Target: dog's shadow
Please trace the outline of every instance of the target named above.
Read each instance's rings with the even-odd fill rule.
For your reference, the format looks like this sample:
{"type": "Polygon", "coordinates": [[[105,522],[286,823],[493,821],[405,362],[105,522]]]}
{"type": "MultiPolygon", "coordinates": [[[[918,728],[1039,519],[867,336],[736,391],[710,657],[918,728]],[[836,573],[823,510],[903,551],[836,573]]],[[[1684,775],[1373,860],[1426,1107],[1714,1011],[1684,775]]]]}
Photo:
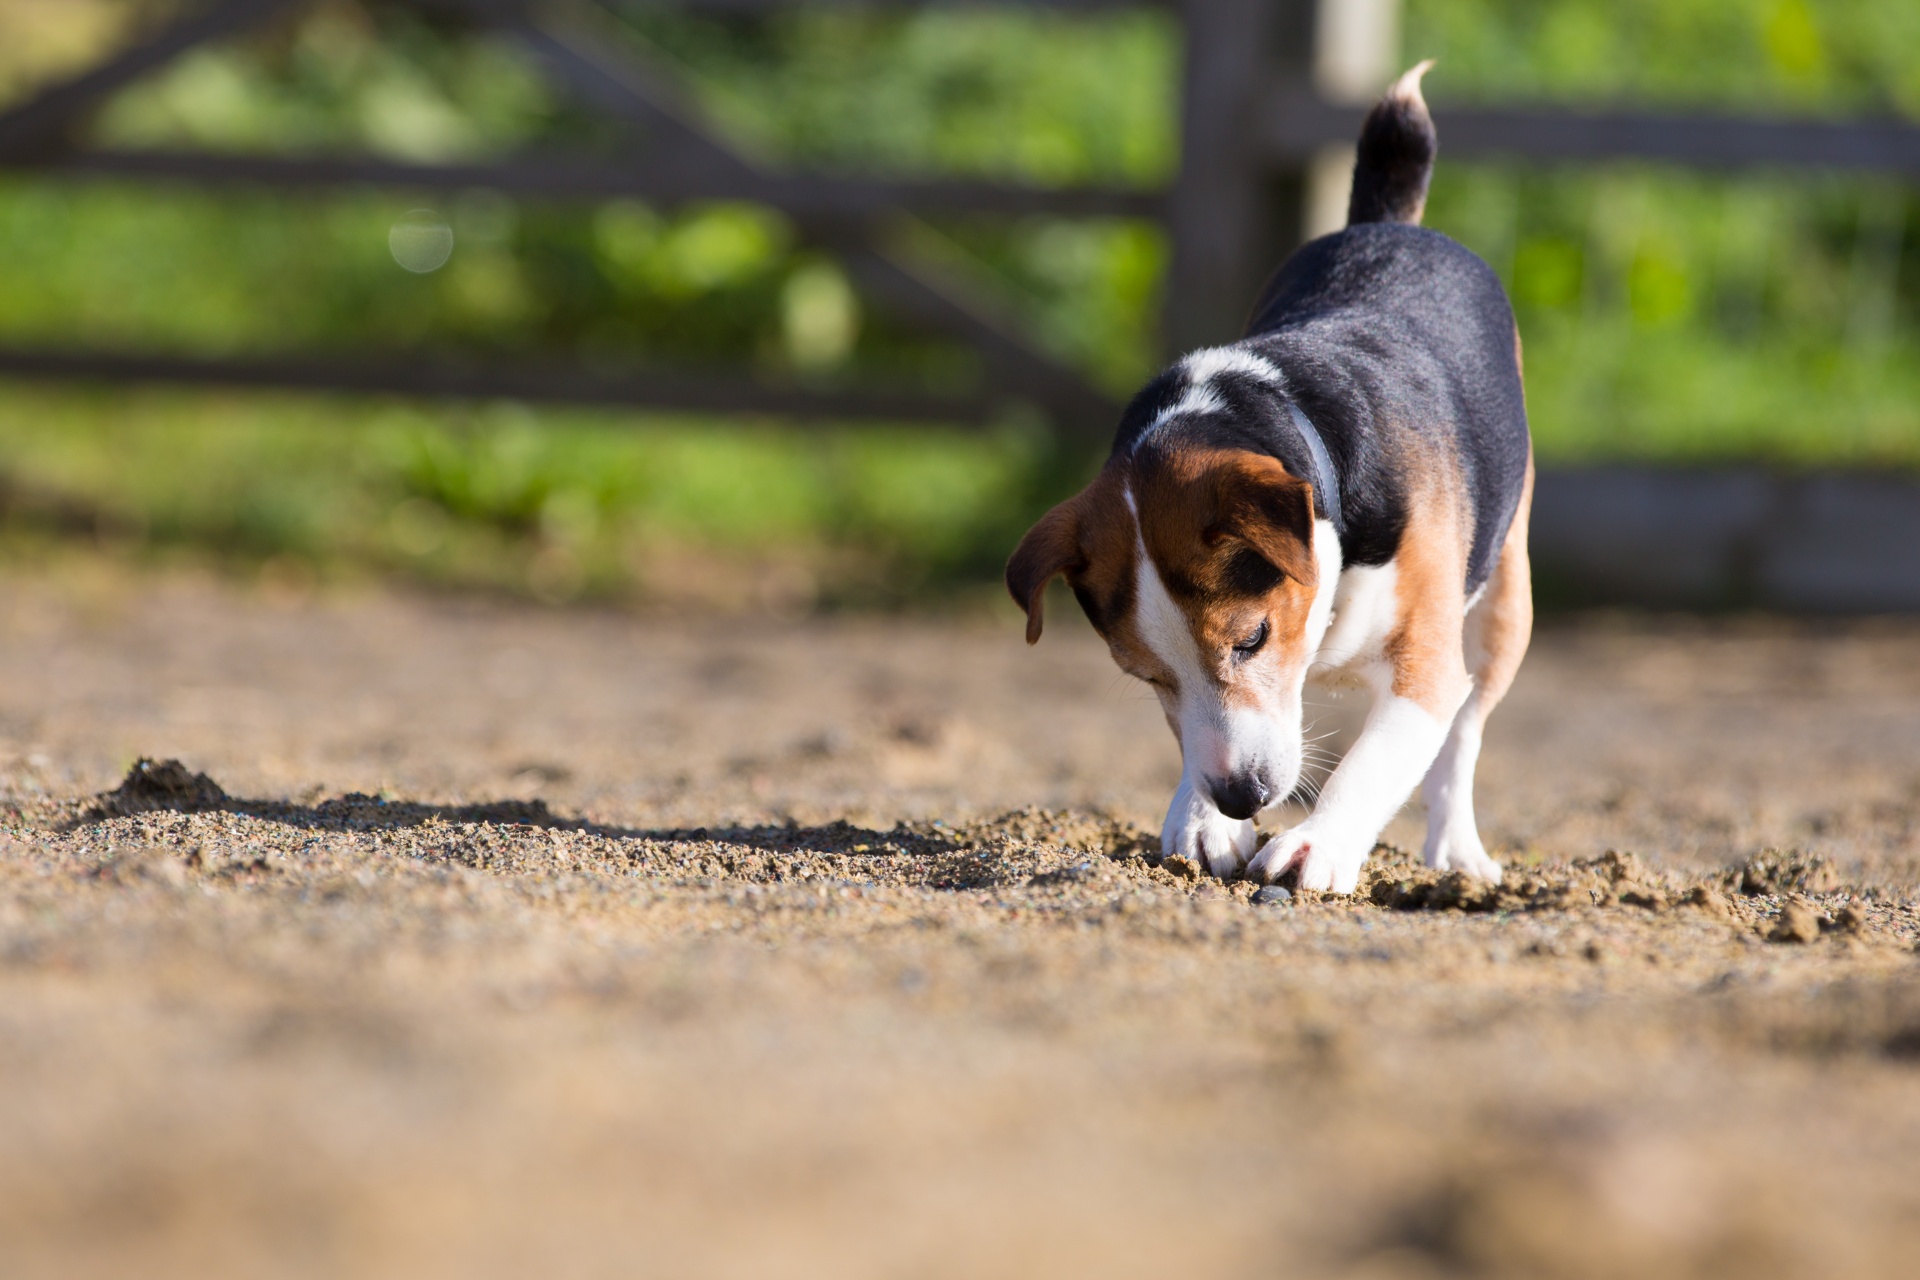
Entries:
{"type": "Polygon", "coordinates": [[[968,851],[974,846],[958,838],[920,829],[880,831],[841,820],[811,827],[797,824],[653,829],[604,825],[552,813],[543,799],[506,800],[467,804],[434,804],[349,793],[310,804],[233,797],[206,775],[193,772],[176,760],[155,761],[144,757],[136,761],[118,788],[98,795],[92,804],[65,825],[67,831],[145,812],[228,812],[311,831],[343,832],[397,830],[436,823],[513,825],[585,833],[613,839],[666,843],[711,841],[779,854],[825,853],[851,855],[894,853],[949,854],[968,851]]]}

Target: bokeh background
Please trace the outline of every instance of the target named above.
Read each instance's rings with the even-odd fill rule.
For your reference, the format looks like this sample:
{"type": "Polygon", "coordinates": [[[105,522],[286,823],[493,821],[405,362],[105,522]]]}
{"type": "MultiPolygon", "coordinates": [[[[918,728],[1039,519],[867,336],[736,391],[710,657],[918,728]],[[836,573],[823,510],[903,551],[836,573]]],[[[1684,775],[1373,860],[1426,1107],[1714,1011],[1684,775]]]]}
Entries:
{"type": "MultiPolygon", "coordinates": [[[[16,558],[102,551],[129,560],[208,563],[287,587],[379,577],[564,600],[801,609],[984,596],[1025,522],[1089,471],[1094,454],[1056,444],[1040,420],[1013,414],[982,431],[337,396],[0,382],[0,538],[16,558]]],[[[836,263],[806,249],[780,214],[748,205],[538,204],[479,192],[453,199],[368,191],[284,196],[11,176],[0,180],[0,341],[222,355],[304,349],[498,353],[599,363],[735,363],[822,385],[879,369],[937,378],[960,356],[869,313],[836,263]],[[400,266],[408,219],[452,227],[452,252],[429,272],[400,266]]],[[[1716,174],[1639,164],[1499,165],[1445,159],[1426,220],[1480,252],[1508,283],[1520,311],[1538,456],[1546,466],[1615,460],[1909,468],[1920,460],[1920,223],[1910,189],[1894,179],[1799,172],[1716,174]]],[[[688,75],[706,111],[751,151],[794,166],[886,174],[1155,185],[1177,169],[1179,23],[1165,12],[807,6],[731,15],[616,2],[618,21],[688,75]]],[[[1547,101],[1787,114],[1920,116],[1920,5],[1892,0],[1405,0],[1399,62],[1438,58],[1427,88],[1435,103],[1547,101]]],[[[482,157],[542,138],[593,146],[607,127],[559,98],[517,48],[378,4],[324,0],[296,16],[198,52],[121,95],[90,127],[97,143],[283,152],[362,150],[426,163],[482,157]]],[[[1157,324],[1170,253],[1158,227],[1130,220],[934,218],[943,251],[1003,289],[1038,342],[1121,398],[1163,359],[1157,324]]],[[[13,101],[112,48],[172,6],[141,0],[0,0],[0,94],[13,101]]]]}

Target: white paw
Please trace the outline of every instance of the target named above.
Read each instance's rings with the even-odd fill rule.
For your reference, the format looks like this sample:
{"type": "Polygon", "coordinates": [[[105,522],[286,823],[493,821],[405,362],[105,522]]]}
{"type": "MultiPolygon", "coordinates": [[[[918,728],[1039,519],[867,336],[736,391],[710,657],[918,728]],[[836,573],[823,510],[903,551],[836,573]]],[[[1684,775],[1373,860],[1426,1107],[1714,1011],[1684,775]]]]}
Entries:
{"type": "Polygon", "coordinates": [[[1371,849],[1372,841],[1350,837],[1329,829],[1316,829],[1310,820],[1269,840],[1248,866],[1248,878],[1271,883],[1297,866],[1299,888],[1350,895],[1356,888],[1360,871],[1371,849]]]}
{"type": "Polygon", "coordinates": [[[1500,866],[1486,851],[1475,831],[1451,832],[1443,830],[1430,831],[1422,859],[1428,867],[1442,871],[1457,870],[1472,878],[1491,884],[1499,884],[1503,875],[1500,866]]]}
{"type": "Polygon", "coordinates": [[[1163,857],[1184,857],[1217,878],[1229,879],[1243,866],[1255,847],[1257,835],[1253,821],[1231,819],[1222,814],[1210,801],[1183,782],[1173,798],[1162,831],[1163,857]]]}

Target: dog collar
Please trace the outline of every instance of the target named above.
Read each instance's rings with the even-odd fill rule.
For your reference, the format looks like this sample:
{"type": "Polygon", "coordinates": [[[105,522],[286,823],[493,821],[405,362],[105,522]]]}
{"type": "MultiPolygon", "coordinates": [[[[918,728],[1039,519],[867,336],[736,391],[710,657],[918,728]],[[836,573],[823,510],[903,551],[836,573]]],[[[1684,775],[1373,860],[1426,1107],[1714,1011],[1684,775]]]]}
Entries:
{"type": "Polygon", "coordinates": [[[1312,478],[1315,495],[1326,516],[1338,532],[1342,527],[1340,491],[1330,458],[1321,435],[1297,404],[1288,398],[1287,405],[1294,426],[1306,446],[1315,473],[1312,478]]]}

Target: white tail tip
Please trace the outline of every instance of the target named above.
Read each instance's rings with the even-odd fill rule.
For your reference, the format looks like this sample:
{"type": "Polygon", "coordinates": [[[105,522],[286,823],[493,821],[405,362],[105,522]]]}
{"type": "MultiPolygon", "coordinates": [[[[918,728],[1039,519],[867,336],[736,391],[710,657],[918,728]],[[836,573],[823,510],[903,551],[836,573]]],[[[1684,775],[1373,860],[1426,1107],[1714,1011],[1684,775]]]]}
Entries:
{"type": "Polygon", "coordinates": [[[1435,64],[1435,59],[1425,59],[1409,69],[1390,86],[1385,96],[1391,99],[1408,100],[1425,106],[1421,90],[1421,82],[1424,76],[1435,64]]]}

